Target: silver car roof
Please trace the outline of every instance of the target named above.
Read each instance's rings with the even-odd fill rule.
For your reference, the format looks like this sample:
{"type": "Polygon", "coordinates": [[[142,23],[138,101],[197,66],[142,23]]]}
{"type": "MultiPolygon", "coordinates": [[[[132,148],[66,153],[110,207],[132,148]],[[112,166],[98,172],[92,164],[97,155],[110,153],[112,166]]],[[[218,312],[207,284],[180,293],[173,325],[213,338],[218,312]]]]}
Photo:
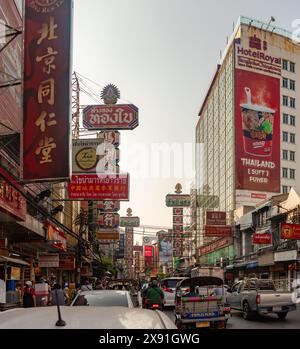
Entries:
{"type": "Polygon", "coordinates": [[[176,329],[175,325],[166,315],[159,311],[147,310],[143,309],[119,307],[69,307],[65,306],[61,307],[62,318],[66,323],[65,327],[59,328],[55,326],[58,319],[57,306],[48,307],[19,309],[15,309],[0,313],[0,329],[176,329]]]}

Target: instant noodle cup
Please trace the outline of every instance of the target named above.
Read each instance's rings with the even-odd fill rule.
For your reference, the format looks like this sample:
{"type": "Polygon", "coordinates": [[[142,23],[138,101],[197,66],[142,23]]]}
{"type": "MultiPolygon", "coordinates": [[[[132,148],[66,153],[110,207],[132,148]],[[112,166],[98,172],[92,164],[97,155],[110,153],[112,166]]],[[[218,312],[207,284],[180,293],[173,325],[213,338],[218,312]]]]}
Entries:
{"type": "Polygon", "coordinates": [[[275,110],[269,108],[265,106],[252,104],[251,97],[251,91],[247,86],[245,90],[247,97],[247,104],[241,104],[242,114],[243,139],[245,152],[251,155],[266,157],[272,154],[273,131],[274,125],[274,118],[275,110]]]}

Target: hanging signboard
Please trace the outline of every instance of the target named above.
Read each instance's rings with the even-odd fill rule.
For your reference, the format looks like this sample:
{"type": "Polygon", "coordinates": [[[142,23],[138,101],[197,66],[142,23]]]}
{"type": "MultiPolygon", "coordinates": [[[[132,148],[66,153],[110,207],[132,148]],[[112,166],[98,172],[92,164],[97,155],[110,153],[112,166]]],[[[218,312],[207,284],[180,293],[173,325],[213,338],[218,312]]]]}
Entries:
{"type": "Polygon", "coordinates": [[[118,201],[99,201],[97,207],[100,211],[105,211],[114,212],[114,211],[116,212],[120,210],[120,202],[118,201]]]}
{"type": "Polygon", "coordinates": [[[139,122],[138,119],[138,108],[133,105],[120,105],[95,105],[87,106],[83,111],[83,126],[89,130],[132,130],[138,127],[139,122]]]}
{"type": "Polygon", "coordinates": [[[71,181],[68,185],[69,199],[78,200],[112,200],[129,201],[129,174],[125,174],[115,175],[107,175],[103,174],[95,175],[73,175],[71,181]]]}
{"type": "Polygon", "coordinates": [[[180,207],[178,208],[186,207],[190,207],[191,203],[191,197],[190,195],[176,194],[170,194],[166,196],[166,206],[169,207],[180,207]]]}
{"type": "Polygon", "coordinates": [[[110,212],[104,212],[106,213],[101,213],[99,216],[99,227],[103,229],[116,228],[119,226],[120,222],[120,217],[118,213],[110,212]]]}
{"type": "Polygon", "coordinates": [[[256,234],[252,235],[252,243],[254,244],[258,244],[267,245],[272,244],[272,235],[268,233],[264,234],[256,234]]]}
{"type": "Polygon", "coordinates": [[[39,256],[39,267],[42,268],[58,268],[59,266],[59,254],[44,254],[39,256]]]}
{"type": "Polygon", "coordinates": [[[211,211],[207,211],[206,214],[206,224],[209,225],[226,226],[226,212],[219,212],[211,211]]]}
{"type": "Polygon", "coordinates": [[[24,59],[24,98],[23,103],[24,107],[23,124],[23,157],[22,176],[24,181],[48,181],[68,179],[70,175],[70,145],[71,67],[72,0],[54,0],[50,1],[32,0],[25,0],[24,59]]]}
{"type": "Polygon", "coordinates": [[[232,237],[232,227],[230,226],[205,226],[205,236],[208,237],[232,237]]]}
{"type": "Polygon", "coordinates": [[[140,225],[140,218],[138,217],[121,217],[120,220],[120,226],[123,227],[139,227],[140,225]]]}
{"type": "Polygon", "coordinates": [[[96,233],[96,236],[97,240],[111,240],[115,241],[119,240],[120,236],[120,235],[118,230],[109,230],[107,231],[100,231],[96,233]]]}
{"type": "Polygon", "coordinates": [[[285,240],[300,240],[300,225],[294,224],[281,224],[281,238],[285,240]]]}
{"type": "Polygon", "coordinates": [[[100,154],[103,149],[99,148],[104,142],[103,136],[102,138],[92,139],[73,139],[72,154],[72,174],[81,173],[96,173],[97,165],[100,159],[104,157],[104,150],[101,157],[100,154]]]}

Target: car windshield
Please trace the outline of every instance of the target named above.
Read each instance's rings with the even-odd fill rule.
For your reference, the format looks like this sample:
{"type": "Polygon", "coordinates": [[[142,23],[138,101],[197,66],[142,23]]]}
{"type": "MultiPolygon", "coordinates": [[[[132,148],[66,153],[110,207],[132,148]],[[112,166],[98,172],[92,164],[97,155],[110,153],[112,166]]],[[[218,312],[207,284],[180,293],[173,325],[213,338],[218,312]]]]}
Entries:
{"type": "Polygon", "coordinates": [[[171,289],[175,289],[177,284],[177,283],[181,281],[180,279],[167,279],[169,280],[164,280],[162,284],[164,286],[171,289]]]}
{"type": "Polygon", "coordinates": [[[128,307],[128,301],[126,295],[123,293],[101,293],[97,294],[89,294],[79,295],[73,305],[76,306],[117,306],[128,307]]]}

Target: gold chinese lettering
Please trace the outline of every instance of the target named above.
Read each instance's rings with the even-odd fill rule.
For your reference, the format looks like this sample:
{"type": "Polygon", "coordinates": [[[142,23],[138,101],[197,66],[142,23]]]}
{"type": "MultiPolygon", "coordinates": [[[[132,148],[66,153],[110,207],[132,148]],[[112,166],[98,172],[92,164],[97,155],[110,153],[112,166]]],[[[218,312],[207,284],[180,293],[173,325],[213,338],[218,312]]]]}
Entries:
{"type": "Polygon", "coordinates": [[[51,163],[53,162],[51,155],[52,150],[56,148],[57,146],[54,142],[54,140],[55,139],[46,137],[39,142],[39,146],[36,151],[35,154],[38,155],[42,154],[42,158],[40,162],[40,164],[51,163]]]}
{"type": "Polygon", "coordinates": [[[48,100],[47,101],[49,105],[53,106],[55,101],[55,83],[54,79],[50,79],[42,82],[41,83],[38,89],[38,103],[41,104],[43,103],[44,98],[48,98],[48,100]]]}
{"type": "Polygon", "coordinates": [[[55,31],[58,27],[57,23],[56,25],[54,17],[50,17],[50,23],[44,23],[42,26],[42,30],[41,28],[38,32],[39,35],[40,33],[40,37],[37,43],[38,43],[39,46],[45,39],[52,40],[58,39],[58,36],[55,35],[55,31]]]}
{"type": "Polygon", "coordinates": [[[52,126],[57,125],[57,121],[52,119],[55,119],[56,116],[55,113],[51,113],[49,114],[45,111],[43,111],[35,123],[36,126],[39,127],[40,127],[41,132],[45,132],[46,130],[46,126],[52,126]],[[50,120],[46,122],[46,119],[48,117],[49,119],[50,120]]]}
{"type": "Polygon", "coordinates": [[[43,69],[44,72],[49,75],[51,72],[51,71],[56,69],[56,65],[52,63],[54,63],[56,57],[55,56],[59,53],[56,51],[54,51],[52,47],[48,47],[47,54],[46,54],[42,56],[37,56],[36,58],[36,62],[39,63],[43,61],[44,61],[44,65],[45,65],[43,69]]]}

